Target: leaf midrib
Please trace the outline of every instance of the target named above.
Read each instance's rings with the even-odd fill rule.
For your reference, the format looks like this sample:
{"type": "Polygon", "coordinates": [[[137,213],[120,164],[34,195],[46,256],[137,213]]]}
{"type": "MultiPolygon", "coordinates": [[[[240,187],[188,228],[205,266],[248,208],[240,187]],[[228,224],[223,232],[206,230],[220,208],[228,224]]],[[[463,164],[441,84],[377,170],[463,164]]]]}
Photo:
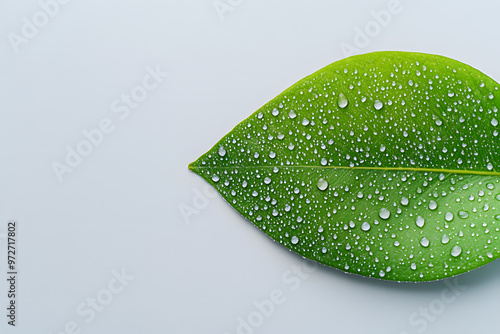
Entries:
{"type": "Polygon", "coordinates": [[[490,176],[500,176],[500,172],[494,171],[486,171],[464,170],[457,170],[433,168],[423,168],[401,167],[366,167],[358,166],[354,167],[340,166],[323,166],[301,165],[289,165],[285,166],[281,165],[269,166],[271,165],[261,166],[256,165],[252,166],[191,166],[190,164],[189,169],[193,171],[197,169],[224,169],[229,167],[239,169],[262,168],[296,168],[337,169],[360,170],[369,170],[392,171],[407,171],[436,173],[459,174],[477,175],[490,176]]]}

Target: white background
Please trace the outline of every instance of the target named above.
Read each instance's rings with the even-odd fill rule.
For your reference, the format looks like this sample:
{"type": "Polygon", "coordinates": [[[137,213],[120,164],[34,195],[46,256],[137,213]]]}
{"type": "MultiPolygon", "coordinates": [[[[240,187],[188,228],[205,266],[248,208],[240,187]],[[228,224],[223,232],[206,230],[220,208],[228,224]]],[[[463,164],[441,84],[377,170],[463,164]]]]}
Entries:
{"type": "Polygon", "coordinates": [[[41,4],[34,0],[3,0],[0,9],[0,121],[0,233],[5,233],[8,219],[18,220],[19,273],[17,327],[7,326],[6,243],[0,234],[0,333],[304,333],[312,331],[330,333],[472,333],[497,327],[500,295],[500,262],[491,264],[453,280],[422,284],[399,284],[358,277],[320,266],[301,273],[311,263],[284,249],[242,218],[187,167],[238,123],[296,81],[326,65],[347,56],[340,46],[355,45],[360,53],[381,50],[405,50],[439,54],[466,62],[500,82],[498,1],[401,1],[396,13],[377,24],[373,13],[390,8],[390,1],[274,0],[154,0],[68,1],[44,23],[41,4]],[[71,172],[64,173],[61,183],[53,169],[54,162],[65,164],[68,146],[74,150],[85,138],[82,131],[96,129],[103,119],[111,119],[114,127],[71,172]],[[122,120],[111,106],[123,95],[139,91],[148,68],[170,73],[122,120]],[[255,305],[269,299],[274,290],[282,291],[284,302],[273,306],[265,316],[255,305]],[[116,273],[124,271],[130,278],[118,293],[110,292],[116,273]],[[104,303],[92,319],[80,310],[91,310],[87,303],[94,298],[104,303]],[[39,22],[38,32],[24,38],[25,19],[39,22]],[[357,30],[372,29],[367,40],[355,35],[357,30]],[[229,6],[230,10],[217,12],[216,4],[229,6]],[[20,44],[12,43],[14,36],[26,39],[20,44]]]}

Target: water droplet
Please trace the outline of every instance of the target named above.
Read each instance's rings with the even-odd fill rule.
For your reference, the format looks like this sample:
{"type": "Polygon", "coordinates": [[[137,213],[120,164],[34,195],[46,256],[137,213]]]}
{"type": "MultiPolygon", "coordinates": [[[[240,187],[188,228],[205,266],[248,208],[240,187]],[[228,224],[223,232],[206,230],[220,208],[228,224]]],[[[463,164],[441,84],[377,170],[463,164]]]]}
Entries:
{"type": "Polygon", "coordinates": [[[218,154],[222,157],[224,157],[226,155],[226,151],[224,147],[225,146],[220,146],[218,152],[218,154]]]}
{"type": "Polygon", "coordinates": [[[424,218],[420,216],[418,216],[416,220],[416,225],[421,228],[424,226],[425,222],[424,218]]]}
{"type": "Polygon", "coordinates": [[[371,226],[368,222],[364,222],[361,227],[362,230],[365,231],[369,231],[371,227],[371,226]]]}
{"type": "Polygon", "coordinates": [[[461,254],[462,250],[460,246],[456,245],[452,248],[451,254],[453,257],[457,257],[461,254]]]}
{"type": "Polygon", "coordinates": [[[492,163],[488,163],[487,165],[487,169],[490,170],[494,169],[493,168],[493,167],[492,163]]]}
{"type": "Polygon", "coordinates": [[[380,152],[385,152],[386,148],[383,144],[380,146],[380,152]]]}
{"type": "Polygon", "coordinates": [[[380,100],[376,100],[374,103],[374,106],[376,110],[380,110],[383,106],[383,104],[380,100]]]}
{"type": "Polygon", "coordinates": [[[442,242],[443,244],[447,244],[449,241],[450,240],[448,235],[446,234],[445,233],[442,237],[441,243],[442,242]]]}
{"type": "Polygon", "coordinates": [[[340,108],[344,108],[348,105],[348,101],[344,94],[340,93],[338,97],[338,105],[340,108]]]}
{"type": "Polygon", "coordinates": [[[401,202],[401,203],[403,206],[407,206],[409,202],[409,199],[405,197],[402,197],[401,202]]]}
{"type": "Polygon", "coordinates": [[[454,92],[450,90],[448,93],[449,98],[450,97],[452,97],[456,94],[454,92]]]}
{"type": "Polygon", "coordinates": [[[212,177],[212,181],[214,182],[218,182],[220,179],[221,178],[217,175],[213,175],[212,177]]]}
{"type": "Polygon", "coordinates": [[[302,124],[305,126],[309,125],[310,121],[306,118],[305,117],[302,121],[302,124]]]}
{"type": "Polygon", "coordinates": [[[266,184],[270,184],[272,180],[268,177],[267,176],[264,180],[265,185],[266,184]]]}
{"type": "Polygon", "coordinates": [[[322,252],[323,254],[327,253],[327,248],[325,247],[322,248],[322,252]]]}
{"type": "Polygon", "coordinates": [[[380,269],[379,275],[380,277],[384,277],[386,275],[385,271],[381,270],[380,269]]]}
{"type": "Polygon", "coordinates": [[[491,123],[493,126],[497,126],[498,124],[498,119],[497,121],[494,117],[491,121],[491,123]]]}
{"type": "Polygon", "coordinates": [[[420,240],[420,244],[424,247],[428,247],[430,243],[428,239],[425,237],[424,237],[420,240]]]}
{"type": "Polygon", "coordinates": [[[274,116],[278,116],[279,112],[280,111],[276,108],[274,108],[272,112],[273,117],[274,116]]]}
{"type": "Polygon", "coordinates": [[[458,213],[459,217],[463,219],[468,218],[469,215],[468,212],[464,211],[459,211],[458,213]]]}
{"type": "Polygon", "coordinates": [[[276,157],[276,153],[271,151],[269,154],[269,157],[273,159],[276,157]]]}
{"type": "Polygon", "coordinates": [[[328,162],[326,158],[322,158],[321,163],[321,165],[325,166],[325,164],[326,166],[328,162]]]}
{"type": "Polygon", "coordinates": [[[327,189],[329,184],[328,183],[325,179],[321,178],[320,178],[317,183],[317,186],[319,190],[324,191],[327,189]]]}
{"type": "Polygon", "coordinates": [[[297,116],[295,112],[292,110],[289,112],[289,116],[292,120],[293,119],[297,116]]]}
{"type": "Polygon", "coordinates": [[[300,241],[299,240],[297,236],[293,236],[291,240],[292,244],[296,244],[300,241]]]}
{"type": "Polygon", "coordinates": [[[389,218],[391,213],[390,212],[389,210],[385,208],[381,208],[379,212],[379,217],[383,219],[387,219],[389,218]]]}
{"type": "Polygon", "coordinates": [[[431,210],[435,210],[437,207],[437,203],[433,200],[432,199],[429,203],[429,209],[431,210]]]}
{"type": "Polygon", "coordinates": [[[450,212],[447,212],[445,215],[445,219],[446,221],[450,221],[453,220],[454,216],[454,214],[450,212]]]}
{"type": "Polygon", "coordinates": [[[487,257],[489,258],[493,258],[493,257],[492,253],[488,252],[487,253],[487,257]]]}

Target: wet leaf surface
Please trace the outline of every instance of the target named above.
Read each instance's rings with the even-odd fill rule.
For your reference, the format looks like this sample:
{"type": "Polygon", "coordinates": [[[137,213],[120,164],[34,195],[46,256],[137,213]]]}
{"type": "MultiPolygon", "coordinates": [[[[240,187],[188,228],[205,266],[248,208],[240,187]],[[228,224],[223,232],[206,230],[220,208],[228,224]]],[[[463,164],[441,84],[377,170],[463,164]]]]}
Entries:
{"type": "Polygon", "coordinates": [[[235,209],[273,239],[300,255],[347,272],[388,280],[405,281],[430,281],[449,277],[472,270],[500,257],[499,245],[500,225],[500,168],[498,126],[499,84],[468,65],[441,56],[399,52],[378,52],[348,58],[334,63],[296,83],[237,126],[208,152],[190,165],[190,169],[212,184],[235,209]]]}

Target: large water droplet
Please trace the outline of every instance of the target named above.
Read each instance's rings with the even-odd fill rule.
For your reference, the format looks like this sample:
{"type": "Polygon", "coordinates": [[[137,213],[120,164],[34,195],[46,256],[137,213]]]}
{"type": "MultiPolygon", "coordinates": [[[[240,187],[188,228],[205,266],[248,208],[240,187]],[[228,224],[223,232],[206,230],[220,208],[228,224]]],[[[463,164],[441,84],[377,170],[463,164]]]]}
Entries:
{"type": "Polygon", "coordinates": [[[218,182],[220,179],[221,178],[217,175],[213,175],[212,177],[212,181],[214,182],[218,182]]]}
{"type": "Polygon", "coordinates": [[[371,227],[371,225],[367,222],[363,222],[362,226],[361,227],[362,230],[365,231],[369,231],[371,227]]]}
{"type": "Polygon", "coordinates": [[[226,155],[226,151],[224,147],[222,146],[220,146],[218,152],[221,157],[225,156],[226,155]]]}
{"type": "Polygon", "coordinates": [[[380,110],[383,106],[383,104],[380,100],[376,100],[374,103],[374,106],[376,110],[380,110]]]}
{"type": "Polygon", "coordinates": [[[305,117],[302,121],[302,124],[305,126],[309,125],[310,121],[306,118],[305,117]]]}
{"type": "Polygon", "coordinates": [[[491,121],[491,123],[493,126],[497,126],[498,124],[498,119],[497,121],[494,117],[491,121]]]}
{"type": "Polygon", "coordinates": [[[433,200],[432,199],[429,203],[429,209],[431,210],[435,210],[437,207],[437,203],[433,200]]]}
{"type": "Polygon", "coordinates": [[[292,244],[296,244],[300,241],[299,240],[297,236],[293,236],[291,240],[292,244]]]}
{"type": "Polygon", "coordinates": [[[420,216],[418,216],[416,220],[416,225],[421,228],[424,226],[425,222],[424,218],[420,216]]]}
{"type": "Polygon", "coordinates": [[[450,221],[453,220],[454,216],[454,214],[450,212],[447,212],[445,215],[445,219],[446,221],[450,221]]]}
{"type": "Polygon", "coordinates": [[[274,108],[272,112],[273,117],[274,116],[278,116],[279,112],[280,111],[276,108],[274,108]]]}
{"type": "Polygon", "coordinates": [[[487,165],[487,169],[490,170],[494,169],[493,168],[493,167],[492,163],[488,163],[487,165]]]}
{"type": "Polygon", "coordinates": [[[469,215],[468,212],[464,211],[459,211],[458,214],[460,218],[464,219],[468,218],[469,215]]]}
{"type": "Polygon", "coordinates": [[[430,243],[428,239],[425,237],[424,237],[420,240],[420,244],[424,247],[428,247],[430,243]]]}
{"type": "Polygon", "coordinates": [[[340,108],[344,108],[348,105],[348,101],[344,94],[340,93],[338,97],[338,105],[340,108]]]}
{"type": "Polygon", "coordinates": [[[448,235],[446,234],[445,233],[442,237],[441,243],[442,242],[443,244],[447,244],[449,241],[450,240],[448,235]]]}
{"type": "Polygon", "coordinates": [[[390,212],[389,210],[385,208],[381,208],[379,212],[379,217],[383,219],[387,219],[389,218],[391,213],[390,212]]]}
{"type": "Polygon", "coordinates": [[[462,250],[460,246],[456,245],[452,248],[451,254],[453,257],[457,257],[461,254],[462,250]]]}
{"type": "Polygon", "coordinates": [[[382,143],[380,147],[380,152],[385,152],[386,148],[382,143]]]}
{"type": "Polygon", "coordinates": [[[322,191],[325,191],[328,187],[329,184],[328,183],[325,179],[321,178],[320,178],[317,183],[317,188],[322,191]]]}
{"type": "Polygon", "coordinates": [[[292,110],[289,112],[289,116],[292,120],[293,119],[297,116],[295,112],[292,110]]]}
{"type": "Polygon", "coordinates": [[[407,206],[409,202],[409,199],[405,197],[402,197],[401,202],[401,203],[403,206],[407,206]]]}

